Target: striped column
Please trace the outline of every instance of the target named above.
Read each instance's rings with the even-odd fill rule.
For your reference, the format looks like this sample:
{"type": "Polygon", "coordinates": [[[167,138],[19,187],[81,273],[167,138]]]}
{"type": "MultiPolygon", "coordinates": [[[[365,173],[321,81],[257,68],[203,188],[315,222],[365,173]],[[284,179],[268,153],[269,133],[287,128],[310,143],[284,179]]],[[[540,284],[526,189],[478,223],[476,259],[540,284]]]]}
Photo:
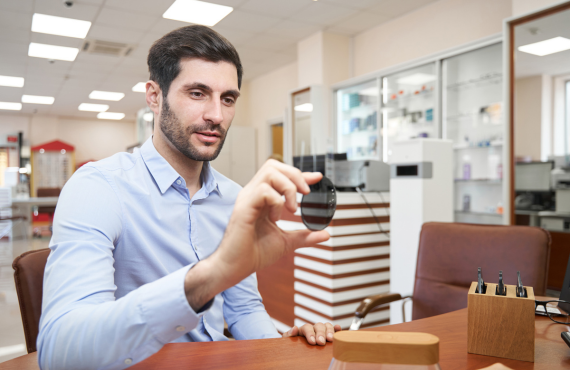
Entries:
{"type": "MultiPolygon", "coordinates": [[[[295,325],[302,325],[306,323],[329,322],[340,325],[344,330],[350,326],[356,309],[362,300],[368,296],[388,292],[390,287],[389,254],[389,193],[363,193],[372,210],[367,205],[359,193],[337,193],[337,211],[327,230],[331,236],[330,240],[315,247],[298,249],[294,257],[294,303],[295,325]],[[380,221],[380,227],[375,220],[380,221]]],[[[389,323],[389,307],[368,313],[362,327],[377,326],[389,323]]],[[[282,229],[291,230],[304,228],[299,209],[296,214],[288,214],[278,224],[282,229]]]]}

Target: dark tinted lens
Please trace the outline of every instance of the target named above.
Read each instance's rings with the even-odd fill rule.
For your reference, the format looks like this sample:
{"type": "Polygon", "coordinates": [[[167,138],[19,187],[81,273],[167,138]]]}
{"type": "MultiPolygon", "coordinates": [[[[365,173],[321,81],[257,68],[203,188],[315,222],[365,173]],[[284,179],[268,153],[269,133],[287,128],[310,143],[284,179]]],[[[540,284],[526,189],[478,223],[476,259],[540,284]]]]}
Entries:
{"type": "Polygon", "coordinates": [[[321,181],[313,185],[310,185],[311,192],[308,194],[303,196],[301,203],[301,213],[303,222],[308,229],[315,231],[323,230],[329,225],[334,215],[336,208],[336,190],[329,178],[323,177],[321,181]]]}

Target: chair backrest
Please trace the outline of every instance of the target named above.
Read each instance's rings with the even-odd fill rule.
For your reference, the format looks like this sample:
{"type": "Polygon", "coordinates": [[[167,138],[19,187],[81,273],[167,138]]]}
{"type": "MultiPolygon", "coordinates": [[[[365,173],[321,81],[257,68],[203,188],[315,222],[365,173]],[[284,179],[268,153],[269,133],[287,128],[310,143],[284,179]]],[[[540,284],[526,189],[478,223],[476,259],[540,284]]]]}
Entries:
{"type": "Polygon", "coordinates": [[[24,330],[28,353],[36,352],[36,342],[39,330],[39,323],[41,315],[43,286],[43,281],[45,266],[51,249],[41,249],[26,252],[19,256],[15,259],[12,266],[15,271],[14,276],[24,330]]]}
{"type": "Polygon", "coordinates": [[[533,287],[535,295],[545,295],[547,282],[548,266],[550,251],[550,234],[541,228],[524,226],[481,225],[454,223],[434,223],[424,223],[420,236],[413,300],[412,320],[419,319],[449,312],[467,307],[467,292],[472,282],[477,280],[477,268],[481,266],[484,282],[498,283],[499,270],[503,270],[504,283],[515,285],[517,281],[517,271],[520,271],[523,285],[533,287]]]}

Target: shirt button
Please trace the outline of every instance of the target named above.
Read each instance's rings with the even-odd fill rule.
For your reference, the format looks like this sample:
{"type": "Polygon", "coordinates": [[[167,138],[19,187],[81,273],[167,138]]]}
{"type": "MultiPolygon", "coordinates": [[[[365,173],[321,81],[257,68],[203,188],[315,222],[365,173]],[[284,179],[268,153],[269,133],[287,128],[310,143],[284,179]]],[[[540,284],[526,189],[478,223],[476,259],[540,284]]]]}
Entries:
{"type": "Polygon", "coordinates": [[[181,180],[177,180],[176,182],[179,186],[181,184],[181,180]]]}
{"type": "Polygon", "coordinates": [[[124,363],[127,365],[133,364],[131,363],[133,362],[131,358],[127,358],[128,359],[125,359],[124,363]]]}
{"type": "Polygon", "coordinates": [[[177,326],[176,329],[176,331],[180,332],[184,332],[186,330],[184,326],[177,326]]]}

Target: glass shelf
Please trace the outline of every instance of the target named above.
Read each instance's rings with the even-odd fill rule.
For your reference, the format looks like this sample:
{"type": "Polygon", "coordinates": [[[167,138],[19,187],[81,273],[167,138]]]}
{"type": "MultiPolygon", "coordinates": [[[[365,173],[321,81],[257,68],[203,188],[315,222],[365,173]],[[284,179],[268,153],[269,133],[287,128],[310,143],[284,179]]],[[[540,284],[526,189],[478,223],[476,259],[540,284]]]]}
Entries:
{"type": "Polygon", "coordinates": [[[473,183],[473,182],[477,183],[481,183],[497,185],[501,185],[502,183],[502,179],[489,179],[481,178],[479,179],[454,179],[454,182],[459,183],[473,183]]]}
{"type": "Polygon", "coordinates": [[[349,160],[364,159],[380,159],[380,144],[379,140],[380,134],[378,113],[380,89],[378,85],[378,80],[373,80],[344,89],[338,90],[336,94],[337,104],[337,151],[340,153],[346,153],[349,160]]]}
{"type": "Polygon", "coordinates": [[[459,210],[466,201],[470,206],[470,211],[455,211],[455,221],[460,222],[489,223],[501,223],[502,214],[490,211],[500,208],[503,203],[503,180],[504,120],[502,98],[503,75],[502,70],[502,44],[498,43],[443,60],[442,65],[442,80],[444,88],[442,94],[444,137],[453,141],[454,157],[454,208],[459,210]]]}

